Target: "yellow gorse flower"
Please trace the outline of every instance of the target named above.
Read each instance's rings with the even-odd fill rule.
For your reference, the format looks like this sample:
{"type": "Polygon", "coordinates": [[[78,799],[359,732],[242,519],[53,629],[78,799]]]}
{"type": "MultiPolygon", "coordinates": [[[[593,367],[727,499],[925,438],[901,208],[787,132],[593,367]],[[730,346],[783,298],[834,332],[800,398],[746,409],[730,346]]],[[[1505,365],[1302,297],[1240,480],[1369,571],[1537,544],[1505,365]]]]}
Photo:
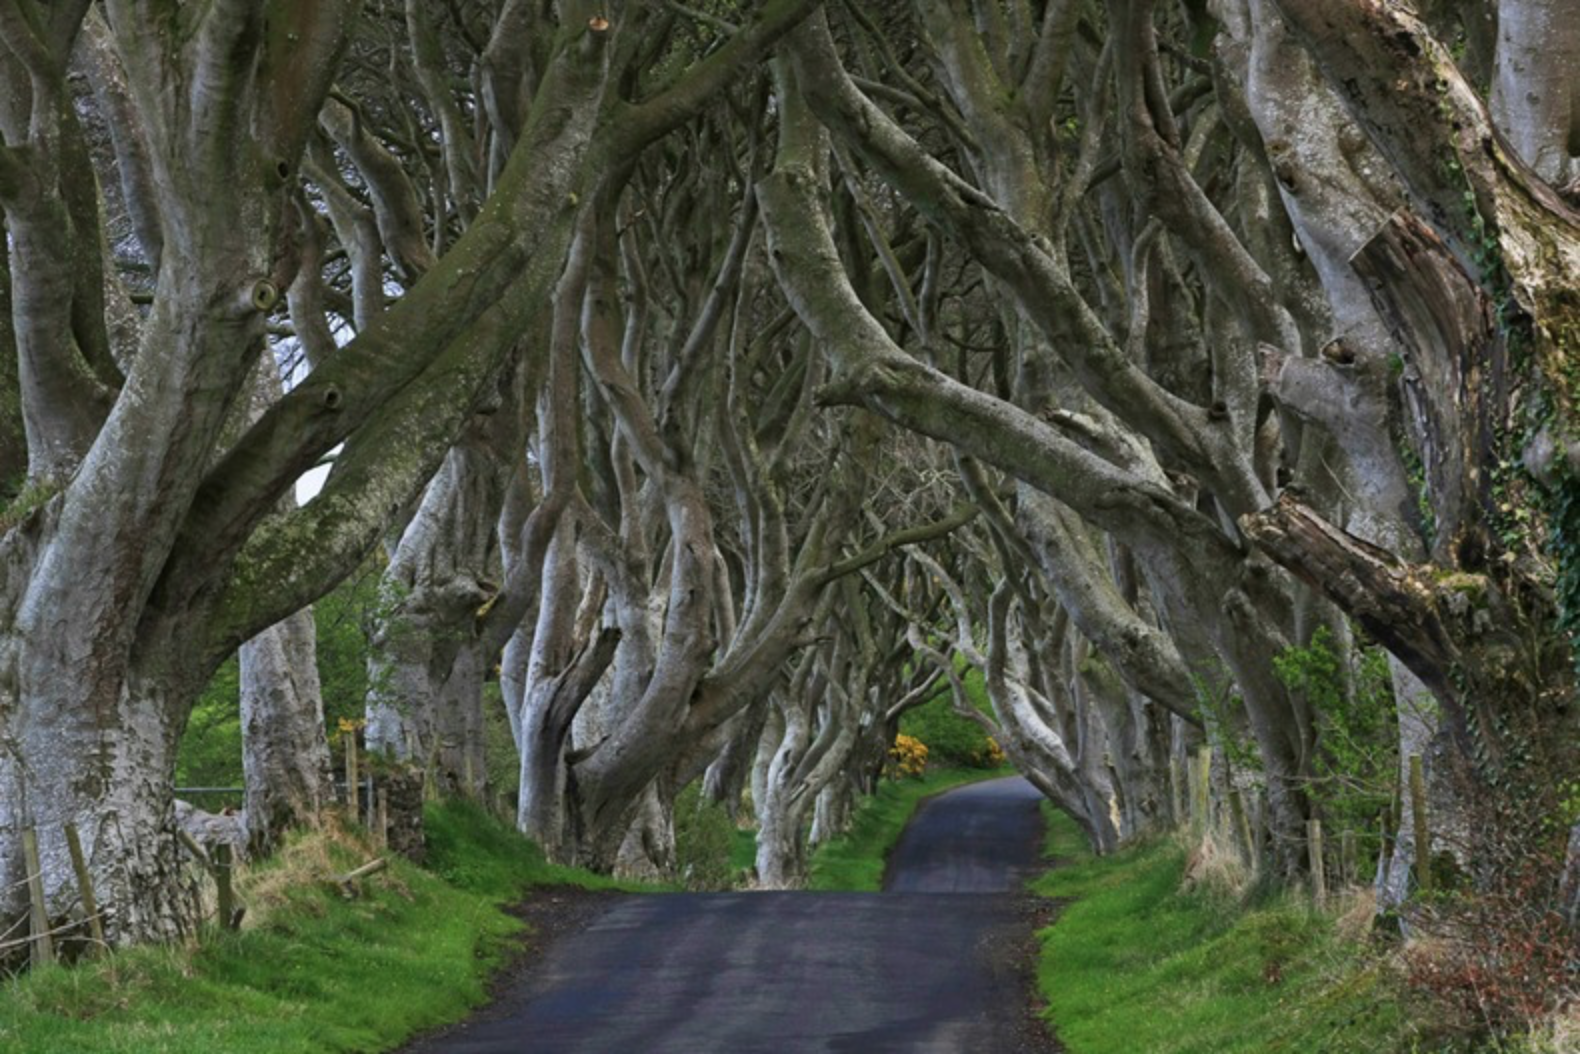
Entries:
{"type": "Polygon", "coordinates": [[[886,776],[893,778],[920,776],[925,770],[929,751],[928,747],[917,738],[901,733],[888,753],[891,761],[886,767],[886,776]]]}

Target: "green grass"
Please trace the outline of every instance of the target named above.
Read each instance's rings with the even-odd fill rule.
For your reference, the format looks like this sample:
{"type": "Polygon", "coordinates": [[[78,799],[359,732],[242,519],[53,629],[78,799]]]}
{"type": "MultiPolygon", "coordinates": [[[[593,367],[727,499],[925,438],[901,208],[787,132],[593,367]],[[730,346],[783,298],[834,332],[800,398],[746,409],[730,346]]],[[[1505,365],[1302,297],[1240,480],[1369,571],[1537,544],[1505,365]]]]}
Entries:
{"type": "Polygon", "coordinates": [[[1047,848],[1065,862],[1032,885],[1042,895],[1073,900],[1042,933],[1038,984],[1056,1033],[1072,1052],[1414,1052],[1421,1043],[1378,960],[1336,935],[1333,922],[1293,896],[1272,897],[1250,906],[1220,893],[1181,890],[1185,854],[1176,842],[1162,838],[1101,860],[1089,855],[1074,822],[1053,811],[1047,848]]]}
{"type": "Polygon", "coordinates": [[[999,770],[969,769],[942,769],[931,771],[922,777],[882,781],[874,795],[863,799],[856,809],[850,829],[845,835],[816,847],[809,863],[809,890],[876,891],[881,890],[886,858],[920,801],[955,786],[1008,775],[1012,772],[1007,768],[999,770]]]}
{"type": "Polygon", "coordinates": [[[474,806],[449,803],[428,812],[429,864],[422,869],[395,858],[389,870],[366,881],[361,898],[346,901],[325,880],[334,870],[351,868],[372,853],[351,835],[300,834],[275,858],[249,871],[239,880],[252,925],[237,933],[204,932],[201,943],[132,949],[76,966],[39,970],[0,985],[0,1051],[379,1051],[392,1047],[416,1031],[456,1020],[486,998],[486,982],[520,940],[522,925],[499,908],[534,885],[618,886],[607,877],[549,864],[537,847],[474,806]]]}
{"type": "Polygon", "coordinates": [[[739,876],[755,867],[756,860],[756,828],[733,828],[729,852],[729,866],[733,875],[739,876]]]}

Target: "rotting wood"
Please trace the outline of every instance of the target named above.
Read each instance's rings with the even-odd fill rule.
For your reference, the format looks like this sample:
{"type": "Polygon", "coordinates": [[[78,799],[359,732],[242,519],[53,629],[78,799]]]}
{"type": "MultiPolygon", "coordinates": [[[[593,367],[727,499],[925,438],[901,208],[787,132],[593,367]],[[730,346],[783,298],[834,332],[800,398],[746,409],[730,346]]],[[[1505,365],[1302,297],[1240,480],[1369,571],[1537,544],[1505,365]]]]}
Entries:
{"type": "Polygon", "coordinates": [[[336,878],[336,883],[344,897],[351,898],[356,896],[358,882],[385,870],[389,866],[386,858],[381,857],[372,860],[336,878]]]}

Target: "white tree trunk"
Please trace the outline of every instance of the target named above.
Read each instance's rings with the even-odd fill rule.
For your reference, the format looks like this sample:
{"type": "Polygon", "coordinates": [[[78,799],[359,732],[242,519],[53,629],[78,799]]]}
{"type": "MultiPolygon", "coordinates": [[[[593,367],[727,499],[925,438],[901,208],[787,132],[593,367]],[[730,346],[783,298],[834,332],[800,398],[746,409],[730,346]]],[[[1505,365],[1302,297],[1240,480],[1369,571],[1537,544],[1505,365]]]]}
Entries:
{"type": "Polygon", "coordinates": [[[312,609],[303,609],[244,643],[239,653],[244,785],[246,789],[244,820],[249,846],[256,852],[265,852],[287,827],[311,821],[333,797],[332,765],[327,742],[321,689],[316,660],[315,625],[312,609]]]}
{"type": "Polygon", "coordinates": [[[68,697],[47,698],[29,693],[3,703],[5,749],[0,757],[0,924],[7,925],[25,915],[28,897],[19,834],[29,827],[37,832],[48,916],[53,924],[81,920],[81,900],[64,833],[66,823],[77,825],[107,937],[114,944],[171,939],[190,932],[197,917],[194,892],[185,876],[170,789],[179,728],[172,721],[168,695],[151,683],[122,693],[105,708],[68,697]]]}
{"type": "Polygon", "coordinates": [[[1521,158],[1554,187],[1575,186],[1578,178],[1578,128],[1579,0],[1505,0],[1499,6],[1494,76],[1489,98],[1490,116],[1521,158]]]}

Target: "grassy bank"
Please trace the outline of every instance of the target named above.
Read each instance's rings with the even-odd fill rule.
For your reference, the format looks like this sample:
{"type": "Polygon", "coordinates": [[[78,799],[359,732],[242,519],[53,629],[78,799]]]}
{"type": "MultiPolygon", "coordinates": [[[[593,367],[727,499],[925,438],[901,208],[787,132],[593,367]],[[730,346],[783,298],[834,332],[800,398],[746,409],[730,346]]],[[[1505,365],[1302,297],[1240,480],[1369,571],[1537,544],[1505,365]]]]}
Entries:
{"type": "Polygon", "coordinates": [[[844,836],[816,847],[809,863],[809,890],[876,891],[881,889],[887,855],[896,843],[917,805],[924,799],[956,786],[1011,774],[1011,769],[998,770],[972,769],[940,769],[928,772],[922,777],[882,781],[874,795],[863,799],[857,807],[850,830],[844,836]]]}
{"type": "Polygon", "coordinates": [[[40,970],[0,985],[0,1051],[379,1051],[397,1044],[416,1031],[458,1019],[486,996],[486,981],[520,939],[522,925],[500,908],[534,885],[615,886],[608,878],[548,864],[535,846],[475,807],[456,804],[431,809],[428,819],[430,858],[426,869],[395,859],[388,871],[368,879],[357,899],[344,899],[326,879],[374,855],[364,840],[352,833],[308,833],[297,836],[280,855],[239,875],[238,884],[249,914],[240,933],[206,932],[199,944],[136,948],[72,967],[40,970]]]}
{"type": "Polygon", "coordinates": [[[1293,896],[1275,896],[1250,904],[1205,886],[1182,890],[1185,851],[1174,840],[1158,840],[1102,860],[1091,857],[1073,822],[1051,810],[1050,851],[1064,863],[1034,884],[1039,894],[1073,901],[1062,909],[1054,925],[1044,930],[1038,980],[1054,1029],[1072,1052],[1371,1052],[1418,1051],[1425,1040],[1404,1013],[1404,1002],[1366,946],[1339,937],[1335,922],[1293,896]]]}

